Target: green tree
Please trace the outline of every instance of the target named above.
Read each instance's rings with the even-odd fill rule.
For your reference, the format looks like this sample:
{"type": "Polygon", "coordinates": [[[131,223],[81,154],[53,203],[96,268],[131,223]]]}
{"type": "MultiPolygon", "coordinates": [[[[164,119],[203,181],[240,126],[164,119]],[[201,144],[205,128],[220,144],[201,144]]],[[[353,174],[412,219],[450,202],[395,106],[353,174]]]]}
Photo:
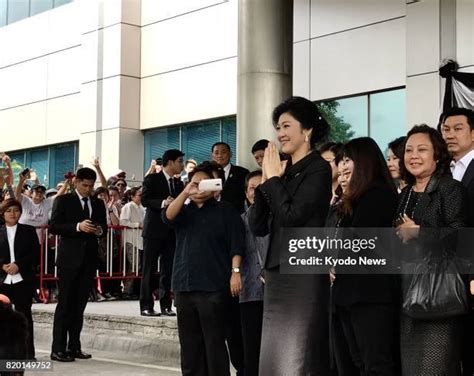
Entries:
{"type": "Polygon", "coordinates": [[[354,136],[354,132],[351,128],[351,124],[346,122],[342,116],[338,116],[337,109],[340,104],[335,100],[327,101],[317,104],[318,108],[330,126],[329,140],[335,142],[345,142],[350,140],[354,136]]]}

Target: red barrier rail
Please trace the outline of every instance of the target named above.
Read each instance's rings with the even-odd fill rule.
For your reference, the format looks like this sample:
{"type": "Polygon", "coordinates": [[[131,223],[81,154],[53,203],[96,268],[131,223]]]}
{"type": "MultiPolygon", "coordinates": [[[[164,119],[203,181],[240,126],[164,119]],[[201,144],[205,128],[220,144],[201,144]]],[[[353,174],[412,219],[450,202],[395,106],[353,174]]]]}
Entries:
{"type": "MultiPolygon", "coordinates": [[[[142,248],[141,233],[141,229],[124,226],[118,226],[109,225],[106,237],[99,239],[99,254],[100,266],[95,278],[98,286],[100,286],[100,280],[121,280],[141,278],[140,269],[140,251],[142,248]]],[[[48,226],[37,227],[38,235],[40,239],[40,252],[39,273],[37,276],[39,279],[39,297],[44,302],[48,301],[45,282],[58,280],[56,262],[58,245],[60,241],[60,236],[50,234],[48,226]]],[[[159,261],[157,267],[159,271],[159,261]]]]}

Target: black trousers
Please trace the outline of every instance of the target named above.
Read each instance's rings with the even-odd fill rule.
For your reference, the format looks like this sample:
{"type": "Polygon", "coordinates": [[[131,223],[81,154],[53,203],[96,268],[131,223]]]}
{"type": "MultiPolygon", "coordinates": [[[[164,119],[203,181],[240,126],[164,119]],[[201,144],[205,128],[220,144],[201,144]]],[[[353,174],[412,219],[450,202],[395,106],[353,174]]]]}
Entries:
{"type": "MultiPolygon", "coordinates": [[[[336,305],[336,313],[341,323],[345,339],[349,348],[353,363],[359,369],[360,375],[367,376],[371,375],[376,376],[394,376],[397,374],[396,359],[397,350],[395,337],[397,332],[396,326],[395,307],[391,304],[367,303],[361,303],[342,307],[336,305]]],[[[338,369],[348,369],[347,365],[338,364],[338,369]]]]}
{"type": "Polygon", "coordinates": [[[33,324],[31,306],[32,308],[32,299],[34,291],[34,282],[23,281],[15,284],[0,284],[0,294],[3,294],[9,297],[11,302],[15,307],[15,311],[22,313],[25,317],[27,321],[28,327],[27,352],[27,359],[31,359],[35,357],[34,338],[33,324]]]}
{"type": "Polygon", "coordinates": [[[183,376],[230,376],[229,361],[226,344],[226,317],[228,310],[228,292],[175,292],[175,301],[177,312],[178,331],[181,348],[181,367],[183,376]]]}
{"type": "Polygon", "coordinates": [[[240,303],[240,312],[243,346],[245,376],[258,376],[259,368],[259,360],[262,334],[263,312],[263,301],[253,301],[251,302],[240,303]]]}
{"type": "Polygon", "coordinates": [[[170,233],[168,237],[163,239],[148,238],[144,238],[144,244],[142,268],[143,269],[140,291],[140,311],[154,309],[154,304],[152,284],[153,277],[157,269],[157,265],[158,257],[160,257],[160,273],[159,294],[161,310],[167,309],[171,309],[172,304],[171,291],[171,281],[175,248],[176,245],[174,233],[170,233]]]}
{"type": "Polygon", "coordinates": [[[464,329],[463,327],[462,350],[462,366],[463,376],[474,376],[474,306],[471,300],[471,308],[468,314],[462,318],[464,329]]]}
{"type": "Polygon", "coordinates": [[[85,262],[80,268],[58,268],[58,282],[59,288],[58,303],[55,311],[53,329],[53,335],[52,352],[58,352],[81,350],[80,335],[82,329],[84,312],[86,307],[90,291],[93,286],[94,277],[96,270],[92,263],[85,262]]]}
{"type": "Polygon", "coordinates": [[[228,320],[227,327],[227,342],[231,363],[237,372],[237,376],[244,376],[244,354],[242,334],[239,297],[231,297],[230,292],[229,293],[229,299],[230,303],[228,308],[229,310],[227,316],[228,320]]]}

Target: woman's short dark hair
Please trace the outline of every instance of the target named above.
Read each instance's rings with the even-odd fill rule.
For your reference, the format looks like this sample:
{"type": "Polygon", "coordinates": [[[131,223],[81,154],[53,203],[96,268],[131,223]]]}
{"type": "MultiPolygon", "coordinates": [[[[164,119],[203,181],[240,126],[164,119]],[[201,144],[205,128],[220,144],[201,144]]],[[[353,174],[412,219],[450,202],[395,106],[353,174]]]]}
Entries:
{"type": "Polygon", "coordinates": [[[137,193],[138,192],[140,191],[141,187],[139,186],[135,187],[133,187],[128,191],[126,192],[129,192],[130,198],[134,197],[137,193]]]}
{"type": "Polygon", "coordinates": [[[404,155],[404,146],[406,137],[402,136],[395,139],[388,143],[388,149],[390,149],[396,157],[402,160],[404,155]]]}
{"type": "Polygon", "coordinates": [[[272,118],[274,126],[276,126],[281,115],[285,113],[289,113],[292,116],[299,122],[300,122],[303,129],[312,130],[310,143],[312,147],[326,140],[329,133],[329,125],[317,108],[316,104],[305,98],[296,96],[294,96],[287,99],[276,107],[273,111],[272,118]]]}
{"type": "Polygon", "coordinates": [[[100,194],[104,193],[108,195],[108,190],[104,187],[101,186],[101,187],[96,188],[93,194],[94,197],[98,197],[100,194]]]}
{"type": "Polygon", "coordinates": [[[206,174],[210,179],[213,179],[215,174],[220,177],[219,178],[223,179],[224,173],[223,169],[220,166],[217,162],[213,161],[205,161],[200,164],[193,169],[188,175],[188,180],[191,181],[194,175],[198,172],[202,172],[206,174]]]}
{"type": "Polygon", "coordinates": [[[21,214],[22,212],[22,207],[21,203],[17,200],[13,198],[10,198],[3,201],[0,206],[0,216],[2,216],[2,218],[4,214],[9,208],[13,207],[17,207],[19,210],[21,214]]]}
{"type": "MultiPolygon", "coordinates": [[[[436,168],[433,175],[440,176],[447,175],[451,175],[450,167],[451,157],[448,150],[447,145],[439,132],[435,129],[425,124],[419,124],[421,125],[416,125],[408,132],[403,147],[405,151],[407,141],[412,135],[422,133],[428,135],[433,146],[434,152],[434,159],[436,162],[436,168]]],[[[402,158],[402,163],[400,163],[400,171],[402,179],[409,184],[413,184],[416,180],[414,176],[407,170],[404,162],[404,158],[402,158]]]]}
{"type": "Polygon", "coordinates": [[[348,187],[343,197],[343,202],[341,209],[345,215],[352,213],[353,205],[354,201],[358,199],[364,192],[377,182],[382,183],[389,187],[395,192],[395,187],[389,171],[384,157],[376,142],[371,137],[360,137],[347,142],[344,146],[342,153],[344,158],[348,158],[352,160],[354,165],[348,187]]]}

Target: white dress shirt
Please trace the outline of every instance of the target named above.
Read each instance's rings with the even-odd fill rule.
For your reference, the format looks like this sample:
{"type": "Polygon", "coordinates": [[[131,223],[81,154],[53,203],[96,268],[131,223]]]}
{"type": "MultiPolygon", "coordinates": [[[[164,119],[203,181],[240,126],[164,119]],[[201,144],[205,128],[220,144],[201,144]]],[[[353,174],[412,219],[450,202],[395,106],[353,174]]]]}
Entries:
{"type": "MultiPolygon", "coordinates": [[[[9,243],[10,257],[10,263],[15,263],[14,243],[17,227],[17,225],[14,226],[6,226],[8,242],[9,243]]],[[[5,284],[15,284],[24,280],[19,272],[18,273],[13,275],[7,274],[7,276],[4,281],[5,284]]]]}
{"type": "Polygon", "coordinates": [[[457,161],[452,161],[450,167],[451,167],[451,171],[454,179],[458,181],[462,181],[464,175],[470,163],[474,157],[474,150],[469,151],[464,157],[457,161]]]}
{"type": "Polygon", "coordinates": [[[226,182],[229,177],[231,167],[231,163],[229,163],[222,169],[224,170],[225,180],[226,180],[226,182]]]}
{"type": "MultiPolygon", "coordinates": [[[[92,217],[92,212],[91,197],[88,197],[88,201],[87,202],[89,210],[90,218],[92,217]]],[[[84,201],[82,200],[84,196],[83,196],[79,193],[77,189],[76,188],[76,193],[79,198],[82,207],[84,210],[84,201]]],[[[79,226],[80,224],[81,223],[77,223],[76,227],[76,231],[79,232],[81,231],[79,226]]]]}

